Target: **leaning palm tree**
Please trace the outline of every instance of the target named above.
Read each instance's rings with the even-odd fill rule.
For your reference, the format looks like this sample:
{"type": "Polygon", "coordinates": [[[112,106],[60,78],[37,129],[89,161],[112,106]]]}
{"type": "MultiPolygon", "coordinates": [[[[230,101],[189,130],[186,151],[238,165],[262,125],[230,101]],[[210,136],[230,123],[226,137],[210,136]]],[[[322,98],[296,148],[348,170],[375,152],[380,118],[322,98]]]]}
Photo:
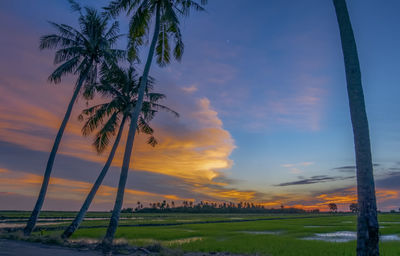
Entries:
{"type": "Polygon", "coordinates": [[[57,49],[54,59],[54,63],[59,65],[49,77],[50,82],[59,83],[63,77],[69,74],[77,75],[77,79],[73,95],[70,101],[63,120],[57,134],[49,157],[47,163],[41,188],[35,205],[30,217],[24,230],[24,235],[30,235],[35,225],[43,204],[47,190],[56,154],[74,104],[80,92],[82,87],[93,83],[96,79],[98,67],[105,62],[114,62],[125,55],[125,51],[112,49],[120,35],[118,35],[119,27],[118,22],[114,22],[111,26],[108,26],[110,19],[104,15],[100,15],[95,9],[85,7],[84,10],[77,4],[71,0],[73,8],[80,13],[79,18],[79,30],[68,25],[62,24],[50,23],[56,30],[55,34],[46,35],[41,38],[40,43],[40,49],[57,49]]]}
{"type": "MultiPolygon", "coordinates": [[[[130,120],[131,109],[137,104],[139,80],[132,66],[125,70],[115,65],[114,67],[105,71],[105,75],[102,78],[100,84],[95,86],[97,92],[101,93],[104,97],[111,98],[109,102],[101,104],[85,109],[79,117],[80,121],[87,117],[87,118],[82,130],[83,135],[87,136],[98,128],[93,145],[98,153],[102,153],[109,144],[112,136],[118,131],[117,135],[106,162],[96,181],[92,187],[79,212],[72,223],[62,234],[62,238],[67,238],[71,236],[80,225],[93,199],[104,179],[109,169],[120,141],[126,120],[130,120]]],[[[155,93],[151,92],[153,88],[153,79],[149,79],[147,84],[145,96],[137,127],[137,133],[142,132],[149,135],[148,144],[154,146],[158,143],[153,134],[154,130],[149,126],[149,122],[153,119],[156,113],[160,110],[165,110],[179,117],[178,113],[165,106],[158,103],[161,100],[165,98],[165,94],[155,93]]],[[[87,88],[89,93],[93,88],[87,88]]]]}
{"type": "Polygon", "coordinates": [[[345,66],[350,112],[354,136],[356,162],[357,182],[358,206],[359,206],[357,228],[357,256],[366,256],[379,255],[379,227],[377,217],[377,212],[372,160],[368,123],[363,92],[360,67],[356,44],[345,0],[333,0],[335,8],[340,31],[345,66]]]}
{"type": "Polygon", "coordinates": [[[130,22],[128,53],[130,60],[138,60],[138,48],[143,45],[150,30],[150,25],[154,16],[154,30],[138,93],[138,99],[137,104],[133,110],[131,116],[132,120],[129,127],[128,136],[125,149],[116,199],[109,225],[105,236],[103,240],[105,250],[111,246],[118,224],[120,213],[122,207],[125,187],[127,178],[137,122],[142,106],[144,93],[152,61],[155,53],[157,57],[157,62],[160,66],[164,66],[170,63],[170,59],[171,49],[169,40],[171,36],[174,41],[174,45],[173,54],[175,59],[179,61],[183,53],[184,47],[179,25],[180,25],[178,15],[185,17],[189,15],[191,9],[202,11],[208,0],[201,0],[200,5],[192,0],[116,0],[111,2],[106,9],[113,17],[123,10],[132,15],[130,22]]]}

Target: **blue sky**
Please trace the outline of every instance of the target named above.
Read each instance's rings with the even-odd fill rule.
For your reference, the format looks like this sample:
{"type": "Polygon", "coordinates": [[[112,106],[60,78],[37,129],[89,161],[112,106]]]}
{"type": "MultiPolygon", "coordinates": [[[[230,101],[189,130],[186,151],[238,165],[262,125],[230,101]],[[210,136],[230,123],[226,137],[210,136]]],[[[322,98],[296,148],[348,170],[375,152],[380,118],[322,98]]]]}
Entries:
{"type": "MultiPolygon", "coordinates": [[[[176,121],[163,113],[154,121],[161,131],[161,144],[171,138],[177,138],[174,129],[185,131],[204,131],[198,138],[206,137],[209,144],[199,146],[194,151],[207,147],[214,148],[213,156],[218,155],[213,163],[206,163],[206,158],[198,165],[211,166],[198,169],[187,164],[195,158],[170,160],[183,164],[173,166],[169,171],[144,164],[140,169],[146,173],[156,173],[182,179],[182,184],[189,181],[185,174],[199,171],[198,176],[216,175],[216,181],[223,180],[217,190],[213,180],[202,182],[200,190],[193,189],[193,183],[187,183],[189,188],[176,194],[178,198],[221,200],[216,194],[236,190],[245,193],[255,193],[248,200],[279,204],[321,206],[330,202],[314,200],[321,195],[354,194],[354,172],[337,168],[354,165],[353,139],[349,113],[342,55],[338,28],[332,2],[328,0],[282,1],[210,0],[205,13],[195,13],[181,24],[185,45],[185,54],[181,63],[173,63],[166,68],[153,67],[150,74],[158,80],[157,89],[167,94],[166,104],[175,108],[183,116],[176,121]]],[[[348,5],[358,47],[370,127],[373,157],[378,189],[394,191],[387,180],[399,181],[400,125],[398,114],[400,103],[397,99],[400,92],[399,60],[400,31],[396,25],[400,23],[398,12],[400,5],[399,1],[348,0],[348,5]]],[[[0,64],[1,74],[0,87],[5,94],[13,92],[22,101],[29,101],[31,105],[49,109],[58,102],[40,101],[41,89],[48,95],[56,95],[66,103],[73,87],[63,84],[62,88],[46,84],[46,78],[52,69],[51,52],[39,52],[37,45],[40,35],[52,32],[46,20],[76,25],[76,14],[71,12],[66,1],[24,1],[1,2],[0,32],[5,36],[0,39],[0,64]],[[23,89],[29,86],[29,81],[35,81],[37,98],[10,87],[15,80],[23,89]]],[[[28,156],[38,151],[46,153],[51,147],[28,146],[31,142],[2,138],[1,150],[5,152],[12,148],[30,148],[23,153],[28,156]]],[[[37,163],[34,170],[16,165],[6,158],[1,158],[0,165],[11,173],[18,171],[41,175],[40,169],[43,163],[37,163]]],[[[42,138],[51,146],[51,132],[44,127],[21,133],[42,138]]],[[[387,210],[400,205],[399,194],[392,197],[380,199],[380,207],[387,210]]],[[[16,124],[13,118],[0,118],[5,134],[8,126],[16,124]]],[[[63,178],[90,182],[90,178],[72,174],[63,178]]],[[[120,15],[121,31],[127,31],[127,17],[120,15]]],[[[92,1],[80,1],[89,5],[103,6],[107,1],[92,1]]],[[[67,157],[80,158],[71,151],[59,156],[60,161],[67,157]]],[[[60,103],[59,110],[53,114],[61,119],[64,106],[60,103]]],[[[0,102],[2,110],[9,110],[10,106],[0,102]]],[[[163,156],[167,155],[172,157],[174,152],[162,151],[163,156]]],[[[84,156],[85,161],[97,162],[89,156],[84,156]]],[[[180,154],[186,155],[183,142],[180,154]]],[[[66,142],[78,140],[67,136],[66,142]]],[[[231,196],[228,200],[244,200],[231,196]]],[[[72,77],[65,80],[65,84],[71,83],[72,77]]],[[[47,206],[58,208],[55,202],[47,206]]],[[[122,40],[119,47],[123,47],[127,44],[122,40]]],[[[78,164],[71,160],[69,164],[73,166],[78,164]]],[[[144,57],[148,48],[143,48],[144,57]]]]}

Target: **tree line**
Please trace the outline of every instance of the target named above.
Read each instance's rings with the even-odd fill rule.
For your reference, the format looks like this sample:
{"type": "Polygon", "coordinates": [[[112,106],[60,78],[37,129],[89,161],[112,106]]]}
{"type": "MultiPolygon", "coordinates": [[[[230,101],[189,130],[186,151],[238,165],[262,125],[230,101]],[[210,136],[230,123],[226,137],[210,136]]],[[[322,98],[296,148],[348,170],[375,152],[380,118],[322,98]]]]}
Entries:
{"type": "Polygon", "coordinates": [[[126,208],[122,209],[122,212],[127,213],[196,213],[320,213],[319,209],[307,210],[302,209],[293,207],[284,207],[283,205],[279,208],[266,208],[264,205],[251,202],[241,202],[237,203],[231,202],[225,202],[221,203],[201,201],[199,203],[195,203],[192,201],[183,201],[181,205],[176,205],[174,201],[168,202],[164,200],[160,202],[149,203],[149,207],[144,207],[142,203],[138,202],[136,207],[126,208]]]}
{"type": "MultiPolygon", "coordinates": [[[[80,95],[89,101],[98,95],[108,100],[107,103],[89,107],[78,118],[85,123],[81,132],[86,136],[96,132],[93,145],[100,154],[111,142],[116,134],[113,145],[106,162],[74,221],[61,236],[66,239],[78,228],[109,168],[121,138],[124,125],[128,125],[128,131],[116,198],[109,225],[102,243],[105,249],[111,247],[118,224],[123,201],[135,134],[140,132],[149,135],[148,143],[154,147],[157,143],[154,132],[149,123],[159,110],[166,110],[177,116],[176,112],[159,103],[166,95],[152,92],[154,81],[150,76],[150,70],[154,59],[159,66],[165,67],[174,59],[180,61],[184,51],[184,45],[180,28],[180,21],[190,15],[192,11],[203,11],[208,0],[113,0],[100,11],[90,7],[83,7],[74,0],[69,0],[72,10],[78,13],[79,26],[75,28],[65,24],[50,23],[56,33],[43,36],[40,40],[40,49],[48,49],[55,50],[54,63],[57,67],[49,76],[49,82],[58,83],[68,74],[76,77],[73,94],[54,141],[44,172],[42,185],[35,205],[24,231],[25,236],[30,235],[35,226],[43,205],[57,152],[76,101],[80,95]],[[122,13],[127,14],[130,19],[126,37],[119,33],[119,22],[115,19],[122,13]],[[136,67],[140,61],[140,52],[146,45],[150,43],[142,74],[138,73],[136,67]],[[123,38],[129,42],[126,50],[116,49],[116,43],[123,38]]],[[[379,255],[379,229],[377,217],[375,190],[368,123],[365,106],[357,48],[345,0],[332,0],[338,22],[345,67],[349,106],[354,138],[356,164],[358,207],[357,242],[357,256],[379,255]]]]}

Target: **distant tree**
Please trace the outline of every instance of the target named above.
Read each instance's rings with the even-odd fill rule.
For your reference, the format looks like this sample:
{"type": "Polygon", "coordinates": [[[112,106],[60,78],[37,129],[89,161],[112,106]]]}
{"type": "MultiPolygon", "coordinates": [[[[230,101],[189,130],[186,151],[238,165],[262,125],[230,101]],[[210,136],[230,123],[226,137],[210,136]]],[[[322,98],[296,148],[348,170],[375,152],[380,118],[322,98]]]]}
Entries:
{"type": "Polygon", "coordinates": [[[125,208],[120,211],[123,213],[133,213],[133,208],[125,208]]]}
{"type": "Polygon", "coordinates": [[[358,204],[357,203],[354,203],[350,204],[349,208],[351,212],[356,213],[358,212],[358,204]]]}
{"type": "Polygon", "coordinates": [[[335,203],[329,203],[328,206],[331,212],[337,212],[338,207],[337,206],[335,203]]]}

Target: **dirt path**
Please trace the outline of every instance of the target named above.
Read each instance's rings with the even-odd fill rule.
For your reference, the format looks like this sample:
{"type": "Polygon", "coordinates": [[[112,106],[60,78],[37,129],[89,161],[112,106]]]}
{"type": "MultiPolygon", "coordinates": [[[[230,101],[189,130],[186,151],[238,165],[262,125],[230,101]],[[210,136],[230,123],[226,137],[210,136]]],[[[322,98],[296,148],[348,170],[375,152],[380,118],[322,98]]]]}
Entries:
{"type": "MultiPolygon", "coordinates": [[[[0,239],[0,256],[105,256],[101,252],[86,250],[85,251],[76,249],[70,248],[54,245],[47,245],[39,243],[2,239],[0,239]]],[[[233,254],[220,252],[218,253],[206,253],[192,252],[188,252],[183,254],[183,256],[249,256],[251,255],[233,254]]],[[[137,252],[130,255],[135,256],[142,255],[140,256],[161,255],[158,253],[143,253],[137,252]]],[[[173,255],[175,254],[170,252],[168,255],[173,255]]],[[[112,254],[115,255],[122,255],[120,254],[112,254]]]]}
{"type": "Polygon", "coordinates": [[[20,241],[8,240],[0,239],[0,256],[98,256],[102,255],[101,253],[92,251],[80,251],[76,249],[66,248],[58,246],[54,246],[28,242],[20,241]]]}

